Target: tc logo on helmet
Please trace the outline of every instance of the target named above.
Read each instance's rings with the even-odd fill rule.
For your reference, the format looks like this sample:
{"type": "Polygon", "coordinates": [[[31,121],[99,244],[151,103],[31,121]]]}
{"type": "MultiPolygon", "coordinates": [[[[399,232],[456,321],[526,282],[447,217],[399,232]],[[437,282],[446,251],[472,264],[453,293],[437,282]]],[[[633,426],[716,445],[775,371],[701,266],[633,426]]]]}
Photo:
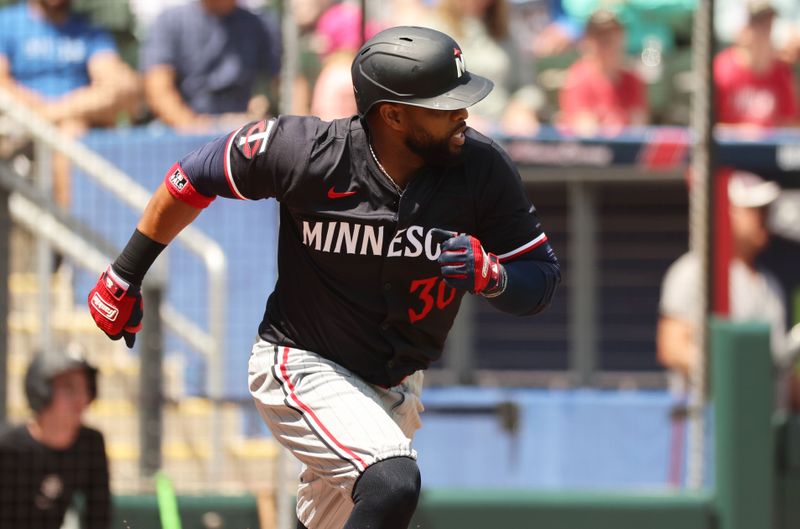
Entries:
{"type": "Polygon", "coordinates": [[[457,48],[453,48],[454,50],[454,59],[456,64],[457,74],[459,78],[463,75],[466,70],[464,59],[461,50],[457,48]]]}

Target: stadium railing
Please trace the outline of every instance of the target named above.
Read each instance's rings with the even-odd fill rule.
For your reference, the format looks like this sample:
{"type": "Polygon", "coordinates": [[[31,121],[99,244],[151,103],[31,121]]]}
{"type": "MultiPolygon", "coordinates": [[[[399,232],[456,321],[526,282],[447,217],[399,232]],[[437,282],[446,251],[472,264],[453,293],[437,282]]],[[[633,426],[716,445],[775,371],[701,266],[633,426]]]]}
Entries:
{"type": "MultiPolygon", "coordinates": [[[[165,325],[203,354],[208,361],[207,393],[214,403],[213,422],[218,427],[221,419],[218,405],[222,398],[224,382],[221,377],[227,296],[227,259],[219,244],[195,227],[187,227],[176,237],[176,242],[200,258],[207,272],[208,310],[208,331],[201,328],[168,303],[160,304],[159,315],[165,325]]],[[[53,125],[18,103],[4,90],[0,88],[0,115],[13,122],[19,131],[29,134],[39,157],[40,187],[46,191],[49,187],[52,151],[60,153],[98,185],[110,192],[119,202],[139,213],[143,211],[149,199],[149,193],[139,183],[82,143],[65,136],[53,125]]],[[[31,193],[28,198],[16,196],[10,204],[10,212],[14,219],[28,226],[45,242],[40,244],[39,284],[40,296],[46,300],[49,296],[51,254],[48,245],[53,244],[60,251],[95,274],[102,273],[110,260],[112,245],[104,244],[102,249],[94,253],[91,248],[97,249],[99,237],[94,236],[80,237],[93,229],[76,230],[76,222],[59,223],[66,231],[47,232],[41,218],[52,220],[46,227],[55,228],[59,225],[54,219],[66,220],[52,201],[40,196],[38,203],[30,201],[31,193]],[[80,244],[73,247],[58,235],[66,233],[78,238],[80,244]],[[31,217],[43,213],[44,217],[31,217]]],[[[221,453],[221,428],[217,427],[212,430],[219,433],[215,438],[213,454],[221,453]]],[[[49,322],[49,303],[40,303],[42,322],[49,322]]],[[[49,326],[45,324],[42,347],[49,346],[49,326]]],[[[218,475],[218,462],[212,457],[210,475],[218,475]]]]}

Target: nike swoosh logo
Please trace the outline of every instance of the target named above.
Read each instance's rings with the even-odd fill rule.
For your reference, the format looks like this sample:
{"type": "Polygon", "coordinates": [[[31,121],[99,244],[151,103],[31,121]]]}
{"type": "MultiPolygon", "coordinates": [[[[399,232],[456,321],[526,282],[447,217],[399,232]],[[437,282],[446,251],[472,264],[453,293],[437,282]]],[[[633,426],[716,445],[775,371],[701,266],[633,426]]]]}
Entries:
{"type": "Polygon", "coordinates": [[[333,186],[328,191],[327,195],[329,199],[336,199],[351,196],[357,193],[356,191],[336,192],[333,186]]]}

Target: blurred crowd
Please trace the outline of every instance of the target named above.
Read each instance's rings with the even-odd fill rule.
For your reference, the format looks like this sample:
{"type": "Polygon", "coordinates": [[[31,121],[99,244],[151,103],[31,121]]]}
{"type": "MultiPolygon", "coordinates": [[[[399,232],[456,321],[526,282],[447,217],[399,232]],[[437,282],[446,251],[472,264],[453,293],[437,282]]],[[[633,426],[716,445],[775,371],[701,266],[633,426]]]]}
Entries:
{"type": "MultiPolygon", "coordinates": [[[[159,122],[185,132],[223,131],[246,121],[279,113],[312,114],[329,119],[355,114],[349,70],[351,59],[363,40],[385,27],[401,24],[427,25],[449,33],[460,43],[470,70],[495,80],[495,91],[471,110],[470,125],[488,134],[532,135],[542,123],[555,125],[564,133],[584,135],[614,135],[623,127],[652,124],[687,124],[691,89],[691,32],[696,0],[367,0],[367,20],[363,24],[360,0],[185,0],[0,0],[0,47],[0,83],[25,104],[75,137],[88,127],[159,122]],[[290,7],[299,39],[289,54],[283,48],[281,4],[290,7]],[[278,84],[289,60],[294,79],[278,84]]],[[[800,8],[794,0],[717,0],[715,21],[716,53],[713,70],[718,122],[751,130],[795,125],[798,117],[796,83],[800,53],[800,8]]]]}

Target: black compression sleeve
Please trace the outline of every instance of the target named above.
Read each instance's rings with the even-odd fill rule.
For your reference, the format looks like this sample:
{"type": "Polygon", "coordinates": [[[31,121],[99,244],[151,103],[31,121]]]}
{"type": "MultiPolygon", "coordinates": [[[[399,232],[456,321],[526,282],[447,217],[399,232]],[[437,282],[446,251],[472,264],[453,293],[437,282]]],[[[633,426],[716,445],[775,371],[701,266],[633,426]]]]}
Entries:
{"type": "Polygon", "coordinates": [[[494,307],[504,312],[520,316],[535,314],[542,311],[548,306],[561,279],[560,270],[557,264],[545,261],[529,260],[519,260],[503,264],[507,275],[507,286],[503,294],[488,300],[494,307]]]}
{"type": "Polygon", "coordinates": [[[136,286],[140,286],[145,275],[157,257],[162,252],[166,245],[153,240],[136,229],[120,255],[117,258],[112,265],[115,272],[123,279],[136,286]]]}

